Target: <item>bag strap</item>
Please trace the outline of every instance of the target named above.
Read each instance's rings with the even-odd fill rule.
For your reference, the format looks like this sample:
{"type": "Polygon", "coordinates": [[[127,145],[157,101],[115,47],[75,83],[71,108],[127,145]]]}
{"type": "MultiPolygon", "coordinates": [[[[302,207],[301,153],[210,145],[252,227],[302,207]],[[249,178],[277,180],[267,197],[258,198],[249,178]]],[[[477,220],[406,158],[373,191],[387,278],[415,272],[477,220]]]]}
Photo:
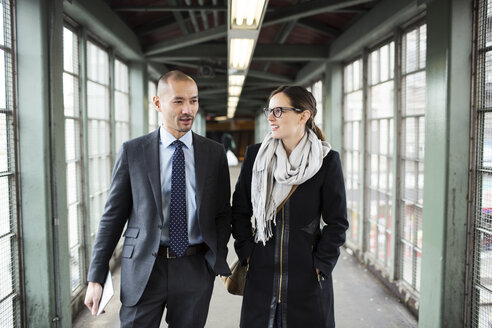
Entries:
{"type": "Polygon", "coordinates": [[[293,185],[291,190],[285,200],[278,206],[276,210],[276,214],[282,209],[288,200],[294,192],[297,189],[298,185],[293,185]]]}

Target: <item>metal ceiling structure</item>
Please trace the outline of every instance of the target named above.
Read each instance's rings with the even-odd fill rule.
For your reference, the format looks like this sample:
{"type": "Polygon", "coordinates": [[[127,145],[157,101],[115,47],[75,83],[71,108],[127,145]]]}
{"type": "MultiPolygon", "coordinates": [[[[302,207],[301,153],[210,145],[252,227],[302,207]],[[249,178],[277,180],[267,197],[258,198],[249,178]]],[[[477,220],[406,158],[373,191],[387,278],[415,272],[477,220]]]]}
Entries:
{"type": "MultiPolygon", "coordinates": [[[[227,23],[229,0],[144,0],[136,2],[131,0],[106,0],[107,4],[126,24],[136,35],[146,58],[168,70],[179,69],[195,77],[199,88],[200,108],[208,115],[225,115],[227,110],[227,23]]],[[[270,92],[281,84],[309,84],[310,71],[319,69],[320,64],[328,59],[331,43],[342,33],[376,4],[377,0],[269,0],[264,18],[236,112],[236,117],[252,117],[265,103],[270,92]]]]}

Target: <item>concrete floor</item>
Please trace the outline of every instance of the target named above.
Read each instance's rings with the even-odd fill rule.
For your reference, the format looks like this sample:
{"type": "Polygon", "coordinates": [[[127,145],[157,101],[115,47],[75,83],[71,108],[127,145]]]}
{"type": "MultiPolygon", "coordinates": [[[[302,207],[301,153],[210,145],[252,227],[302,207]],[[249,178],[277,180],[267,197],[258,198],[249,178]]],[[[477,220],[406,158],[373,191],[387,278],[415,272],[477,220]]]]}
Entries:
{"type": "MultiPolygon", "coordinates": [[[[342,250],[340,259],[333,273],[335,300],[335,314],[337,327],[348,328],[392,328],[417,327],[417,321],[390,291],[362,265],[346,251],[342,250]]],[[[227,293],[220,279],[217,278],[212,296],[206,328],[231,328],[239,326],[239,321],[242,297],[234,296],[227,293]]],[[[98,317],[92,317],[89,312],[84,310],[76,319],[73,324],[73,328],[119,328],[118,312],[121,305],[119,299],[120,273],[118,269],[113,275],[113,281],[116,291],[107,308],[106,313],[98,317]]],[[[231,185],[234,186],[239,174],[239,167],[231,167],[231,185]]],[[[230,240],[228,262],[232,263],[236,257],[230,240]]],[[[159,328],[168,327],[163,319],[159,328]]]]}

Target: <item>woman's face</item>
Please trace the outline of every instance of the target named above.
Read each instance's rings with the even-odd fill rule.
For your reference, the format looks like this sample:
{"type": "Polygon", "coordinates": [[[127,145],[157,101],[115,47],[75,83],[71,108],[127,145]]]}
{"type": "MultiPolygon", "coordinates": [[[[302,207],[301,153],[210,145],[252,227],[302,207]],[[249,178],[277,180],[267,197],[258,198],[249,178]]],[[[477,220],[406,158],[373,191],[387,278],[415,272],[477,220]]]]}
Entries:
{"type": "MultiPolygon", "coordinates": [[[[285,140],[296,137],[303,136],[305,129],[305,124],[307,119],[304,119],[306,111],[301,114],[291,110],[284,110],[282,114],[279,118],[275,117],[272,112],[268,115],[268,119],[270,126],[272,138],[285,140]]],[[[269,108],[282,107],[293,107],[290,102],[289,98],[283,93],[278,93],[271,98],[269,104],[269,108]]]]}

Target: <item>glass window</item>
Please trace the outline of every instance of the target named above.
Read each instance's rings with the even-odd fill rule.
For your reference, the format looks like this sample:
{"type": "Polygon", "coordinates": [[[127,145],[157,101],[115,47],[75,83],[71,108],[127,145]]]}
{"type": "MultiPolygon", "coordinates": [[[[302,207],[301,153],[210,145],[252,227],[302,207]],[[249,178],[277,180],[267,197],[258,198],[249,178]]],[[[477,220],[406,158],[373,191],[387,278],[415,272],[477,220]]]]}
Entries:
{"type": "Polygon", "coordinates": [[[109,57],[107,52],[92,42],[87,40],[87,114],[88,136],[88,154],[89,188],[90,228],[92,237],[94,238],[98,227],[99,220],[103,212],[104,206],[109,190],[112,166],[111,137],[110,95],[109,76],[109,57]]]}
{"type": "Polygon", "coordinates": [[[149,97],[148,102],[149,127],[149,132],[156,130],[159,126],[159,112],[156,111],[155,106],[153,102],[153,98],[157,93],[156,89],[156,85],[154,82],[150,81],[148,83],[148,93],[149,97]]]}
{"type": "Polygon", "coordinates": [[[426,92],[425,63],[426,25],[424,24],[405,32],[402,38],[401,102],[401,116],[400,171],[400,179],[399,220],[401,228],[400,245],[401,254],[400,263],[400,277],[416,292],[420,292],[420,268],[422,253],[422,220],[423,196],[425,112],[426,92]]]}
{"type": "Polygon", "coordinates": [[[15,132],[14,119],[16,115],[14,105],[14,88],[13,81],[14,53],[12,41],[11,18],[12,5],[10,1],[4,0],[0,2],[0,17],[2,29],[0,36],[0,164],[0,327],[21,327],[20,304],[21,299],[19,285],[19,240],[17,226],[17,180],[15,146],[15,132]]]}
{"type": "Polygon", "coordinates": [[[130,102],[129,95],[129,75],[128,66],[116,58],[115,63],[115,89],[114,93],[115,111],[115,135],[116,149],[120,149],[123,142],[130,139],[130,111],[129,106],[130,102]]]}
{"type": "Polygon", "coordinates": [[[314,97],[316,101],[317,113],[314,120],[316,125],[322,130],[323,130],[323,84],[322,80],[318,80],[320,81],[315,82],[312,87],[311,89],[314,97]]]}
{"type": "Polygon", "coordinates": [[[68,220],[70,256],[71,286],[72,295],[75,295],[80,289],[84,283],[85,269],[84,271],[83,236],[83,226],[84,200],[82,188],[83,184],[83,168],[81,130],[81,122],[79,84],[80,79],[79,72],[79,59],[78,55],[79,41],[77,34],[65,26],[63,33],[63,58],[64,56],[63,89],[64,112],[65,118],[65,148],[68,220]]]}
{"type": "Polygon", "coordinates": [[[361,139],[362,135],[362,112],[363,108],[362,91],[362,59],[358,59],[345,66],[343,71],[344,75],[343,102],[343,140],[342,157],[343,167],[347,197],[347,212],[350,225],[347,238],[357,244],[359,239],[359,230],[361,226],[362,183],[361,179],[362,159],[361,139]]]}
{"type": "Polygon", "coordinates": [[[365,231],[367,244],[366,248],[373,259],[389,272],[390,259],[392,250],[391,237],[393,182],[392,174],[394,157],[393,152],[394,94],[394,42],[391,42],[369,53],[368,62],[368,70],[369,74],[368,81],[367,128],[367,156],[366,161],[367,165],[367,183],[365,193],[367,207],[366,218],[369,225],[365,231]]]}

